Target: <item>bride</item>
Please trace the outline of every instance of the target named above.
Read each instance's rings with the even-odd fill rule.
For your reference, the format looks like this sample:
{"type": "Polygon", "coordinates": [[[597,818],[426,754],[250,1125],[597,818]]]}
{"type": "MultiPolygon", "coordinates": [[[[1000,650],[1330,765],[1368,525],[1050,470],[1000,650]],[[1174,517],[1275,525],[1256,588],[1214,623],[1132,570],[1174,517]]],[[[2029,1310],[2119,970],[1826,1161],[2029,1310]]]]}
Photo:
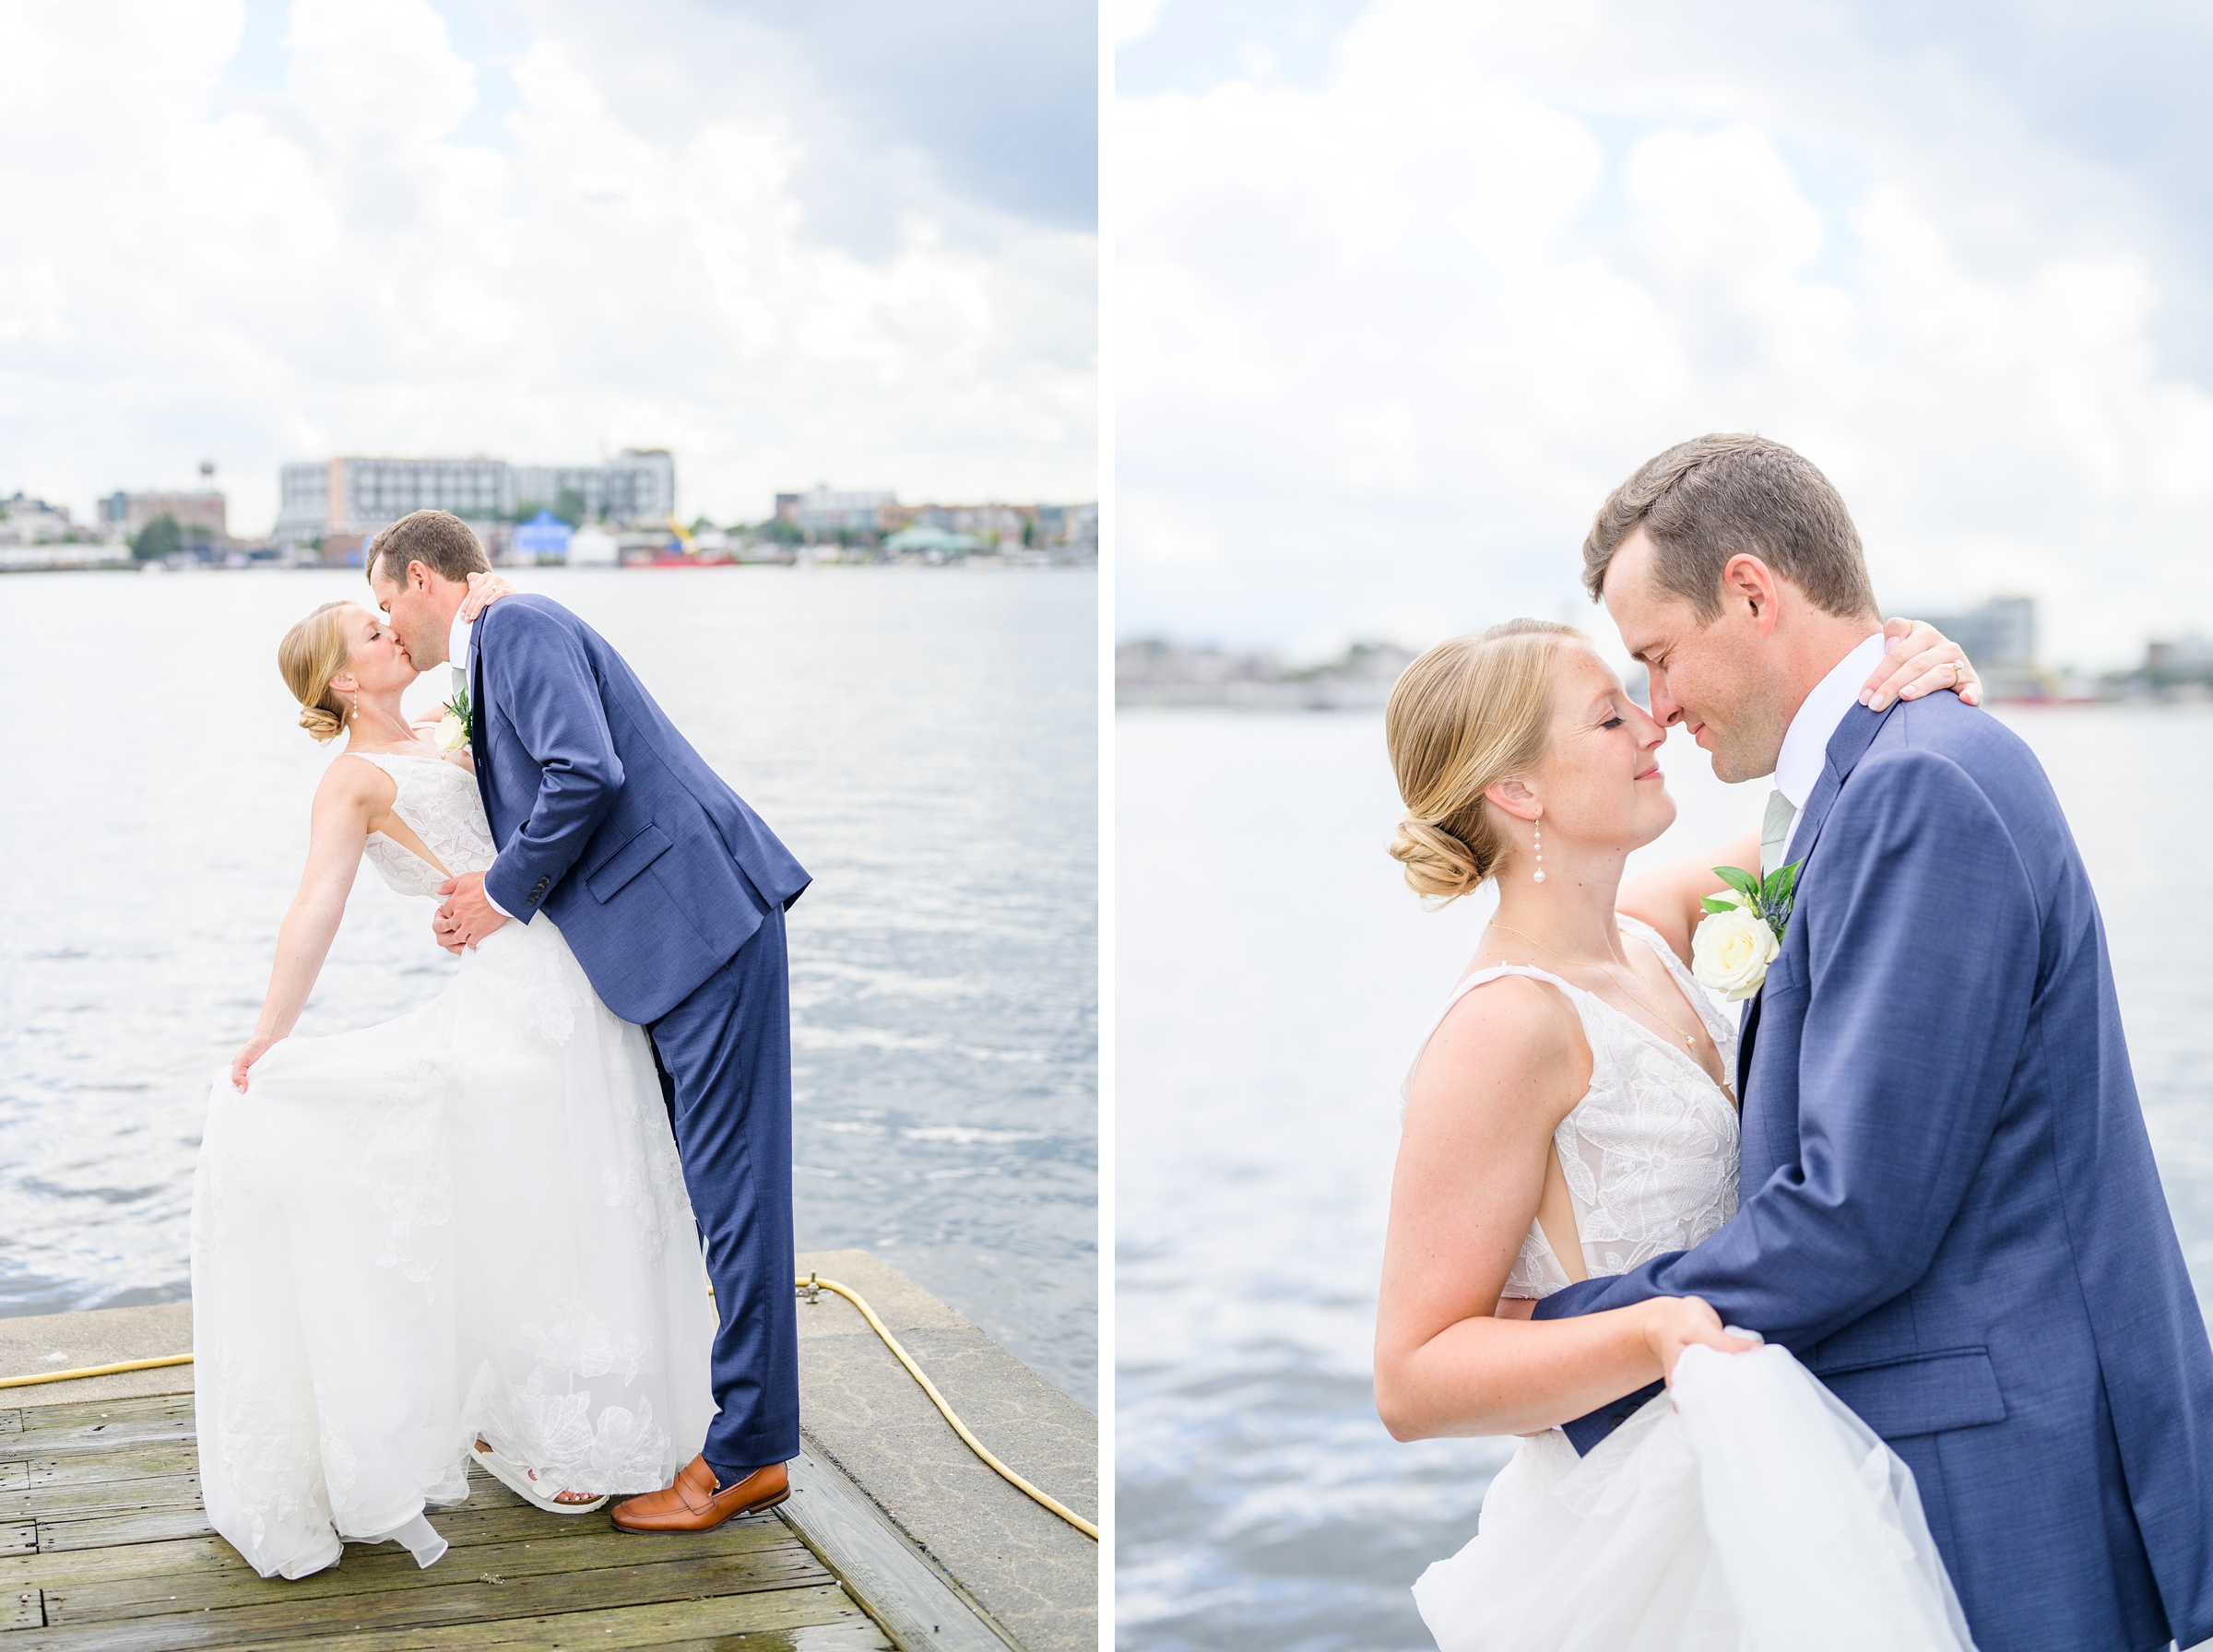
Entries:
{"type": "MultiPolygon", "coordinates": [[[[1626,855],[1659,837],[1675,817],[1656,758],[1666,732],[1633,701],[1577,631],[1518,620],[1433,648],[1403,673],[1389,702],[1387,739],[1407,815],[1391,848],[1412,888],[1438,904],[1496,882],[1497,911],[1409,1075],[1379,1310],[1375,1386],[1380,1416],[1397,1439],[1517,1434],[1521,1442],[1485,1496],[1476,1538],[1415,1584],[1416,1602],[1443,1652],[1641,1652],[1871,1646],[1947,1652],[1972,1645],[1904,1463],[1782,1350],[1731,1331],[1699,1298],[1668,1298],[1549,1323],[1530,1320],[1534,1301],[1568,1283],[1698,1245],[1736,1211],[1738,1159],[1733,1023],[1686,968],[1701,897],[1722,891],[1712,866],[1758,867],[1757,834],[1621,886],[1626,855]],[[1557,1427],[1664,1377],[1672,1384],[1583,1458],[1557,1427]]],[[[1877,671],[1892,694],[1958,652],[1919,626],[1877,671]]]]}
{"type": "MultiPolygon", "coordinates": [[[[549,918],[504,925],[463,958],[447,989],[395,1021],[329,1038],[291,1038],[364,857],[401,894],[433,897],[450,877],[488,867],[495,855],[466,750],[448,757],[400,712],[401,694],[420,675],[383,617],[342,601],[316,609],[282,638],[278,665],[311,736],[346,741],[315,790],[305,872],[280,929],[267,995],[254,1035],[214,1082],[194,1195],[192,1275],[202,1494],[212,1524],[265,1576],[302,1577],[337,1563],[344,1541],[401,1541],[425,1567],[445,1551],[424,1510],[466,1499],[472,1458],[550,1513],[588,1513],[613,1493],[658,1490],[699,1449],[714,1410],[707,1373],[714,1324],[693,1221],[651,1050],[643,1031],[607,1011],[549,918]]],[[[466,618],[504,589],[496,580],[473,591],[466,618]]]]}

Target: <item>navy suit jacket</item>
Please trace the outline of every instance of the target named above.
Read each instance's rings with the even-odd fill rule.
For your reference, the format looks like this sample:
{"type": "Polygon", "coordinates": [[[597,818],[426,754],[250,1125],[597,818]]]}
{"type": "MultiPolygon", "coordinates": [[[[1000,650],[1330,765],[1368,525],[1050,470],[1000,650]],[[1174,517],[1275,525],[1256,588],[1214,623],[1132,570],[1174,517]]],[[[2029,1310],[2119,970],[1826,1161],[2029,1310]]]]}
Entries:
{"type": "Polygon", "coordinates": [[[491,603],[475,622],[469,670],[476,775],[498,854],[484,884],[498,906],[520,920],[544,910],[563,935],[601,999],[618,1017],[645,1025],[668,1014],[738,951],[773,907],[788,907],[811,880],[791,854],[673,726],[619,654],[574,613],[540,595],[516,595],[491,603]]]}
{"type": "MultiPolygon", "coordinates": [[[[2157,1173],[2131,1072],[2099,911],[2059,804],[2033,754],[2004,724],[1944,692],[1877,714],[1854,706],[1834,736],[1788,852],[1801,865],[1794,912],[1739,1044],[1743,1196],[1737,1215],[1699,1246],[1567,1288],[1538,1305],[1541,1319],[1621,1306],[1655,1294],[1699,1295],[1732,1323],[1787,1345],[1909,1463],[1981,1651],[2191,1646],[2213,1634],[2213,1355],[2157,1173]]],[[[1568,1429],[1586,1451],[1623,1413],[1613,1406],[1568,1429]]]]}

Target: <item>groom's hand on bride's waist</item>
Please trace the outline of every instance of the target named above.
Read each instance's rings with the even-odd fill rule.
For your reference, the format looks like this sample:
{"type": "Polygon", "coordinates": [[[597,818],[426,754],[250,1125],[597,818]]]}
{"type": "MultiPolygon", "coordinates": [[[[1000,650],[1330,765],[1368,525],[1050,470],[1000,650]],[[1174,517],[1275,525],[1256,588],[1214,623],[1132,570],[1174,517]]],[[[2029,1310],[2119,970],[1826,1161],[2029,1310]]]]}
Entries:
{"type": "Polygon", "coordinates": [[[433,936],[442,948],[456,954],[477,945],[508,919],[486,896],[482,873],[468,873],[449,879],[440,887],[440,894],[447,898],[433,915],[433,936]]]}

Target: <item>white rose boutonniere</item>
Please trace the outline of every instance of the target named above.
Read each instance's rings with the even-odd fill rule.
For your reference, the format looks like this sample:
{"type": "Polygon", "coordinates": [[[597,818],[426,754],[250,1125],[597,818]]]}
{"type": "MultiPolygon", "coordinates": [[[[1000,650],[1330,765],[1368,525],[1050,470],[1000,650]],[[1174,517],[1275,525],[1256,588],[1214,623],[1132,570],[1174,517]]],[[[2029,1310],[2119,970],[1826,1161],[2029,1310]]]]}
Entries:
{"type": "Polygon", "coordinates": [[[1702,898],[1707,915],[1698,924],[1692,938],[1693,978],[1734,1003],[1757,994],[1787,931],[1798,863],[1793,863],[1761,880],[1734,867],[1713,868],[1729,887],[1730,893],[1702,898]]]}
{"type": "Polygon", "coordinates": [[[455,697],[442,707],[444,714],[434,737],[440,751],[451,753],[469,748],[473,743],[473,715],[467,689],[456,690],[455,697]]]}

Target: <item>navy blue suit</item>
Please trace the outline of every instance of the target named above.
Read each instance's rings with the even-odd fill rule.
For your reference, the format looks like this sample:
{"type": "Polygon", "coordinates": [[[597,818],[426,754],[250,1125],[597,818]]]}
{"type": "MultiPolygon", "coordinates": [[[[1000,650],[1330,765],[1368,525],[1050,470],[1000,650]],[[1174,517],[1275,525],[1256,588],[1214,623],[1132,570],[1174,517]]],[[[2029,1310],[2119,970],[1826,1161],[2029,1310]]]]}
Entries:
{"type": "Polygon", "coordinates": [[[558,926],[601,998],[617,1016],[645,1025],[652,1037],[719,1315],[711,1380],[719,1407],[704,1454],[723,1477],[797,1456],[799,1443],[793,1268],[788,999],[783,914],[810,881],[793,856],[670,724],[623,659],[577,616],[548,598],[525,594],[495,601],[476,621],[470,665],[476,773],[498,855],[484,881],[492,901],[522,921],[541,911],[558,926]]]}
{"type": "MultiPolygon", "coordinates": [[[[2030,751],[2006,726],[1944,692],[1877,714],[1854,706],[1837,731],[1787,853],[1803,864],[1784,945],[1746,1016],[1739,1053],[1743,1199],[1737,1215],[1699,1246],[1560,1291],[1535,1310],[1546,1319],[1624,1305],[1657,1294],[1699,1295],[1723,1318],[1788,1346],[1909,1463],[1981,1652],[2133,1652],[2213,1637],[2213,1354],[2160,1186],[2134,1085],[2098,907],[2054,793],[2030,751]]],[[[1627,1414],[1618,1404],[1568,1427],[1585,1451],[1627,1414]]]]}

